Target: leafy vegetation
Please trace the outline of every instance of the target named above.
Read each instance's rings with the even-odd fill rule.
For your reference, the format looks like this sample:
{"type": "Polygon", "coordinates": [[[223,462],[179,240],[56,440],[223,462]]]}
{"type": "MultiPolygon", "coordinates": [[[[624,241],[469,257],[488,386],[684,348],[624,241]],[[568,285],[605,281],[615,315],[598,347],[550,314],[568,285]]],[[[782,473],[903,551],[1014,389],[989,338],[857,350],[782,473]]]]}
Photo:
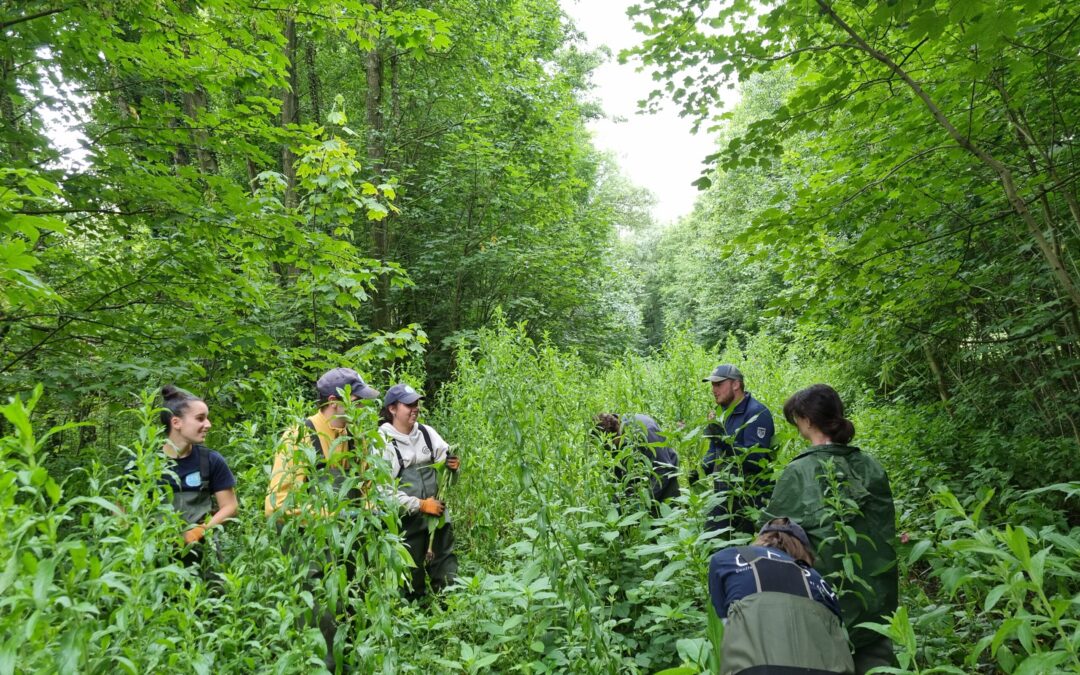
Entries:
{"type": "MultiPolygon", "coordinates": [[[[308,615],[326,606],[339,616],[336,662],[358,672],[715,672],[723,628],[710,611],[704,581],[710,553],[746,537],[703,533],[716,495],[686,481],[703,456],[712,398],[699,379],[719,362],[738,363],[753,394],[777,412],[789,393],[817,381],[833,384],[853,411],[858,443],[888,468],[897,501],[902,607],[880,630],[896,642],[902,672],[1080,672],[1080,525],[1077,520],[1080,395],[1076,125],[1080,21],[1069,3],[942,0],[919,2],[731,2],[647,0],[634,10],[644,41],[628,54],[659,74],[656,97],[678,102],[717,142],[693,214],[666,228],[650,222],[648,196],[590,144],[586,121],[603,113],[589,100],[590,72],[604,56],[586,51],[554,0],[307,1],[255,6],[234,1],[52,3],[36,0],[0,9],[0,415],[0,672],[310,672],[323,666],[324,640],[308,615]],[[463,461],[452,495],[462,579],[434,602],[405,603],[399,590],[406,568],[394,505],[372,490],[370,509],[303,524],[269,521],[260,510],[281,431],[312,411],[304,391],[323,369],[351,365],[377,386],[404,379],[427,388],[425,419],[442,431],[463,461]],[[225,454],[238,480],[240,517],[209,535],[213,550],[201,569],[179,566],[181,524],[157,484],[163,466],[152,391],[172,380],[206,397],[215,424],[207,444],[225,454]],[[682,494],[656,514],[613,471],[622,461],[589,433],[598,411],[645,412],[657,419],[680,458],[682,494]],[[57,116],[84,138],[81,152],[64,155],[56,142],[57,116]],[[743,101],[726,113],[715,109],[717,88],[739,82],[743,101]]],[[[314,481],[289,498],[331,514],[341,495],[314,481]]],[[[348,410],[353,435],[377,444],[375,410],[362,404],[348,410]]],[[[375,457],[339,489],[391,482],[387,465],[375,457]]],[[[777,471],[803,446],[791,426],[779,426],[777,471]]]]}

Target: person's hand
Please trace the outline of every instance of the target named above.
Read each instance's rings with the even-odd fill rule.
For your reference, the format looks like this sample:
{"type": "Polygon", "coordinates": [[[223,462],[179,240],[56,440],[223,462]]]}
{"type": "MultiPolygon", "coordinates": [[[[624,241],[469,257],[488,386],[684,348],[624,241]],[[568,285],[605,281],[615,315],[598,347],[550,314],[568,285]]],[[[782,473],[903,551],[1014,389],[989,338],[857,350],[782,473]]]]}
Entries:
{"type": "Polygon", "coordinates": [[[196,526],[184,532],[183,537],[186,545],[190,545],[202,540],[205,534],[206,528],[202,525],[196,525],[196,526]]]}
{"type": "Polygon", "coordinates": [[[445,508],[443,503],[439,500],[432,497],[420,500],[419,509],[421,513],[437,517],[441,516],[445,508]]]}
{"type": "Polygon", "coordinates": [[[460,466],[460,458],[455,455],[448,455],[446,459],[446,465],[450,470],[455,471],[459,470],[460,466]]]}

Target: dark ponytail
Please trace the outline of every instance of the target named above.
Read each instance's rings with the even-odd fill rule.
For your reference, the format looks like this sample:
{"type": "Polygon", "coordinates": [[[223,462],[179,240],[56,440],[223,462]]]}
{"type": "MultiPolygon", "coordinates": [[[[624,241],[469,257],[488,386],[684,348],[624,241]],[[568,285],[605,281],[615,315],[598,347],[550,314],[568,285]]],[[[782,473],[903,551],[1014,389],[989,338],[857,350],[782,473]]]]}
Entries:
{"type": "Polygon", "coordinates": [[[391,412],[389,406],[385,406],[380,409],[379,413],[379,417],[380,423],[392,424],[393,420],[391,412]]]}
{"type": "Polygon", "coordinates": [[[173,417],[182,417],[189,405],[195,401],[202,401],[202,399],[169,383],[162,388],[161,393],[163,408],[160,414],[160,420],[167,436],[170,430],[170,422],[173,417]]]}
{"type": "Polygon", "coordinates": [[[785,402],[783,410],[785,419],[793,425],[796,417],[804,418],[832,439],[834,443],[847,444],[852,440],[855,434],[855,428],[851,421],[844,417],[844,406],[837,392],[827,384],[816,384],[798,391],[785,402]]]}

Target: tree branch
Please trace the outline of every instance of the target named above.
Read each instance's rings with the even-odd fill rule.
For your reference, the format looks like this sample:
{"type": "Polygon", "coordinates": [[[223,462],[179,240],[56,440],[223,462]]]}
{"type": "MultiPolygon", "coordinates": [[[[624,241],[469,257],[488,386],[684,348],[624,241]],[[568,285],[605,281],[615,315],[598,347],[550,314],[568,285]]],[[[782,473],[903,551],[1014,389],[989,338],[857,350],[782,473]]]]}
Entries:
{"type": "Polygon", "coordinates": [[[1075,307],[1080,308],[1080,290],[1030,211],[1025,201],[1020,195],[1013,176],[1008,167],[958,130],[921,85],[906,71],[885,53],[873,47],[839,16],[827,0],[816,0],[819,7],[845,32],[855,41],[857,48],[881,63],[903,80],[923,103],[934,118],[953,140],[993,170],[997,175],[1010,204],[1024,222],[1051,272],[1075,307]]]}
{"type": "Polygon", "coordinates": [[[60,7],[58,8],[43,10],[33,14],[27,15],[13,19],[0,22],[0,30],[5,30],[15,25],[66,11],[68,7],[60,7]]]}

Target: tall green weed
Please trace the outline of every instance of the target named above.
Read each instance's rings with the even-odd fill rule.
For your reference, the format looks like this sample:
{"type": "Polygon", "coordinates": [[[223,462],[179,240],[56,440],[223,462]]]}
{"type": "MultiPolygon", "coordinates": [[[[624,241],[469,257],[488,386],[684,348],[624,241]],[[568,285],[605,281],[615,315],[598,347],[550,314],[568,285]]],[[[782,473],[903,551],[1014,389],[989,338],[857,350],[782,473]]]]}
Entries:
{"type": "MultiPolygon", "coordinates": [[[[628,355],[596,370],[550,345],[533,343],[519,327],[481,331],[458,355],[457,376],[438,393],[439,407],[421,412],[463,459],[451,503],[462,567],[459,583],[433,602],[406,604],[398,592],[405,568],[393,502],[375,489],[372,509],[299,527],[266,519],[261,508],[281,431],[311,412],[304,403],[268,386],[263,400],[244,421],[216,427],[212,445],[224,453],[238,478],[239,517],[208,535],[220,551],[201,571],[176,564],[182,526],[159,487],[161,438],[152,403],[146,399],[114,433],[119,449],[56,462],[46,453],[70,428],[38,433],[31,421],[42,394],[1,407],[11,432],[0,440],[0,524],[8,535],[0,542],[0,673],[45,671],[312,672],[322,668],[324,641],[307,616],[317,607],[333,607],[340,620],[334,650],[342,667],[358,672],[477,672],[687,673],[716,671],[722,628],[711,616],[705,580],[711,552],[747,538],[703,532],[706,516],[717,500],[710,489],[686,484],[705,451],[704,429],[715,406],[703,378],[719,361],[739,364],[750,390],[775,411],[781,466],[804,446],[779,413],[785,396],[817,380],[836,384],[850,403],[860,446],[881,458],[892,478],[899,520],[902,609],[884,630],[896,639],[906,672],[1046,672],[1073,667],[1077,650],[1077,585],[1080,536],[1061,507],[1076,502],[1075,483],[1035,492],[1018,491],[998,469],[973,468],[970,476],[949,476],[932,440],[949,432],[950,419],[934,407],[884,405],[841,379],[843,371],[765,337],[729,343],[717,354],[678,336],[652,356],[628,355]],[[645,412],[655,417],[680,459],[681,496],[650,514],[647,495],[613,472],[624,456],[611,452],[590,433],[595,412],[645,412]]],[[[291,497],[296,505],[333,511],[341,496],[314,482],[291,497]]],[[[350,411],[354,433],[371,448],[378,447],[374,409],[362,405],[350,411]]],[[[376,452],[358,481],[387,487],[393,480],[376,452]]],[[[314,453],[301,448],[300,461],[314,461],[314,453]]]]}

